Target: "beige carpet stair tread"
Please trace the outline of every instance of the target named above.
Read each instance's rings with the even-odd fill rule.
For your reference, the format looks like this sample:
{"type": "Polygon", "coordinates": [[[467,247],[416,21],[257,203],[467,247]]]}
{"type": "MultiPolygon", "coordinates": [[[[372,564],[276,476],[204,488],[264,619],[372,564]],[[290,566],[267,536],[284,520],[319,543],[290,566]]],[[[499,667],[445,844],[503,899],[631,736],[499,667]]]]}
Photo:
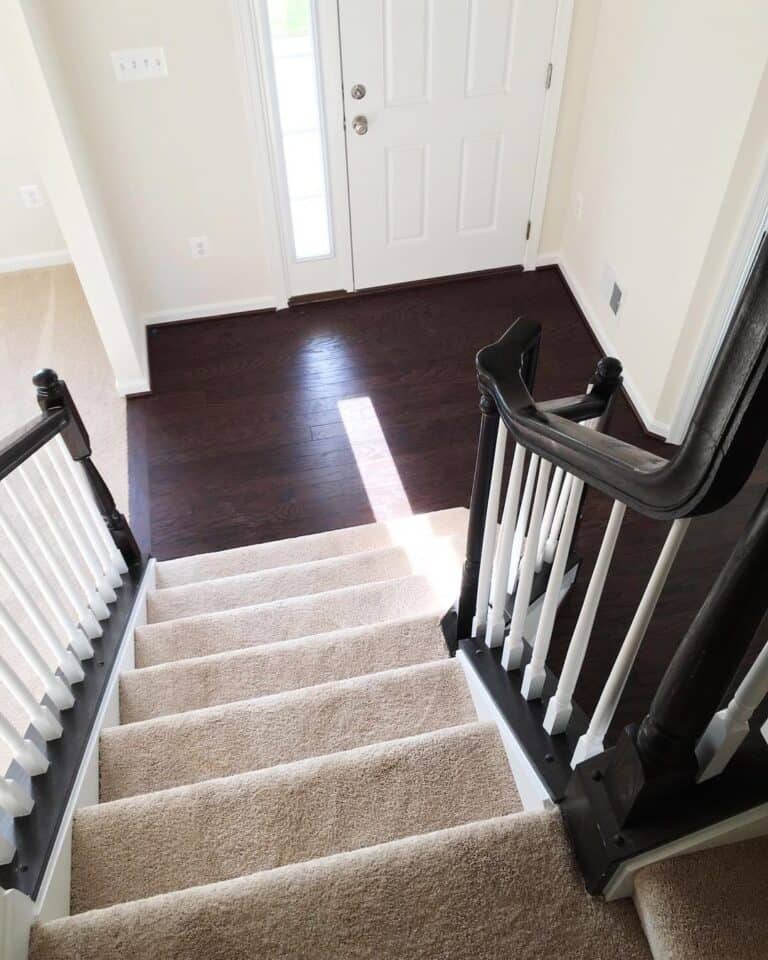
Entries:
{"type": "Polygon", "coordinates": [[[636,878],[635,903],[654,957],[658,960],[764,960],[768,953],[768,836],[757,839],[701,851],[653,865],[640,871],[636,878]]]}
{"type": "Polygon", "coordinates": [[[292,598],[226,611],[192,616],[138,628],[135,637],[136,666],[140,668],[162,663],[199,657],[343,629],[362,626],[403,617],[404,610],[412,617],[432,612],[441,615],[447,610],[455,596],[454,584],[436,584],[434,580],[424,576],[412,576],[399,579],[338,589],[305,597],[292,598]]]}
{"type": "Polygon", "coordinates": [[[100,740],[101,799],[106,801],[245,772],[474,721],[477,717],[459,664],[454,660],[439,661],[377,673],[241,702],[105,729],[100,740]]]}
{"type": "Polygon", "coordinates": [[[195,582],[325,559],[339,555],[383,548],[394,545],[419,543],[428,538],[461,535],[466,531],[468,513],[465,507],[445,510],[392,521],[376,523],[250,546],[161,562],[157,566],[157,588],[173,587],[195,582]]]}
{"type": "Polygon", "coordinates": [[[573,865],[558,811],[538,814],[513,814],[271,870],[246,877],[131,902],[48,923],[33,930],[30,960],[177,960],[204,957],[208,960],[300,960],[541,960],[650,960],[647,945],[630,901],[609,904],[587,895],[573,865]]]}
{"type": "Polygon", "coordinates": [[[72,910],[78,912],[221,880],[455,825],[511,813],[522,808],[495,724],[469,724],[260,771],[86,808],[76,818],[73,837],[72,910]]]}
{"type": "Polygon", "coordinates": [[[393,546],[253,573],[248,573],[176,587],[157,590],[148,598],[148,622],[155,623],[206,613],[250,606],[282,599],[314,594],[365,583],[397,579],[413,575],[427,574],[441,565],[445,576],[457,580],[463,559],[464,537],[432,539],[427,543],[411,546],[393,546]]]}
{"type": "Polygon", "coordinates": [[[120,679],[120,721],[125,724],[286,691],[439,659],[448,656],[438,614],[428,614],[420,617],[358,627],[226,653],[168,663],[127,672],[120,679]]]}

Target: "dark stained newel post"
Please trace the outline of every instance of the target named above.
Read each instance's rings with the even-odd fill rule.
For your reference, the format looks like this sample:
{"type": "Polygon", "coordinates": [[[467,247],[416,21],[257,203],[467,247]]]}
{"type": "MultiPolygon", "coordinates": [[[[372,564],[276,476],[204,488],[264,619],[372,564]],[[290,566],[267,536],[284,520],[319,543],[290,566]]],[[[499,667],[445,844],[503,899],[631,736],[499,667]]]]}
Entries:
{"type": "Polygon", "coordinates": [[[117,508],[113,497],[107,485],[91,459],[92,454],[89,437],[79,413],[65,382],[59,379],[55,371],[43,368],[34,375],[33,382],[37,390],[37,400],[41,410],[45,413],[60,409],[67,410],[69,421],[61,435],[72,458],[82,464],[99,509],[107,525],[116,546],[129,566],[141,564],[141,552],[125,517],[117,508]]]}
{"type": "Polygon", "coordinates": [[[766,573],[768,569],[768,494],[766,490],[754,511],[743,533],[678,648],[658,688],[648,713],[638,728],[627,728],[620,737],[612,761],[605,774],[605,787],[619,823],[631,825],[635,820],[660,812],[677,792],[694,783],[698,770],[695,745],[719,707],[768,608],[766,573]]]}
{"type": "Polygon", "coordinates": [[[478,582],[484,531],[499,418],[495,401],[484,391],[480,399],[481,421],[473,483],[470,502],[466,548],[457,611],[456,644],[450,652],[454,653],[459,640],[470,637],[477,598],[478,582]]]}

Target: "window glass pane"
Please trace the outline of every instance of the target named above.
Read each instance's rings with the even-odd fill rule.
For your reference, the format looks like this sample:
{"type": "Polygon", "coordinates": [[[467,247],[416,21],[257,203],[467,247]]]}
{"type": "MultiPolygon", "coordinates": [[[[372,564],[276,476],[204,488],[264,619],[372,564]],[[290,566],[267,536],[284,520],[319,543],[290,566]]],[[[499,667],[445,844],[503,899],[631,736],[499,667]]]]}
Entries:
{"type": "Polygon", "coordinates": [[[317,58],[311,0],[268,0],[268,6],[277,99],[285,164],[285,171],[294,242],[294,253],[297,260],[330,256],[332,252],[325,145],[321,116],[317,58]]]}

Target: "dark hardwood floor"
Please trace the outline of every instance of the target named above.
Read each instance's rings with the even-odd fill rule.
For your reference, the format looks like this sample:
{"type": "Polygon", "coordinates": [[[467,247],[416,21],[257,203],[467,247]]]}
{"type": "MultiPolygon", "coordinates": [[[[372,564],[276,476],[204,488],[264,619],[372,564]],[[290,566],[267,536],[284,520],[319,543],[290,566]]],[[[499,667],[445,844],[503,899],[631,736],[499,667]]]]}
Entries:
{"type": "MultiPolygon", "coordinates": [[[[478,349],[496,338],[522,313],[542,321],[544,334],[536,387],[537,398],[546,399],[581,392],[600,355],[558,270],[546,269],[531,273],[511,272],[296,306],[286,311],[155,327],[148,332],[153,395],[130,400],[128,414],[133,519],[139,534],[160,559],[294,536],[373,521],[374,516],[338,406],[339,401],[369,397],[414,513],[469,503],[478,421],[473,359],[478,349]]],[[[652,623],[617,718],[617,725],[642,717],[656,683],[765,485],[766,467],[764,458],[740,495],[719,514],[694,521],[652,623]]],[[[668,527],[628,512],[594,630],[591,652],[576,697],[590,711],[628,626],[668,527]]],[[[611,505],[594,491],[588,496],[578,544],[585,567],[559,615],[551,662],[559,670],[611,505]]],[[[610,432],[660,453],[665,445],[646,435],[623,397],[619,399],[610,432]]]]}

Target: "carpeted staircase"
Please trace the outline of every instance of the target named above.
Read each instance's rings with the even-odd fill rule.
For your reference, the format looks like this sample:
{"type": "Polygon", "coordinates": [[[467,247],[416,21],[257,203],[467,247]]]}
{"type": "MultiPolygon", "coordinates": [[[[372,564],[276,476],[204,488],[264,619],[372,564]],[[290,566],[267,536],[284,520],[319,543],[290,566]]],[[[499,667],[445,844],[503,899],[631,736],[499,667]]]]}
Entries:
{"type": "MultiPolygon", "coordinates": [[[[447,658],[439,621],[456,593],[467,518],[466,510],[450,511],[158,564],[147,624],[135,636],[136,667],[121,680],[121,725],[104,731],[100,745],[101,804],[80,810],[73,826],[71,916],[33,929],[31,955],[36,960],[299,958],[318,960],[428,958],[432,960],[556,958],[560,960],[647,960],[651,953],[631,901],[608,904],[587,894],[573,865],[558,810],[523,811],[496,726],[479,722],[459,664],[447,658]]],[[[642,889],[645,927],[653,926],[653,910],[665,915],[657,936],[661,951],[678,930],[663,898],[670,878],[650,873],[642,889]]],[[[656,952],[656,957],[699,956],[675,952],[656,952]]]]}

